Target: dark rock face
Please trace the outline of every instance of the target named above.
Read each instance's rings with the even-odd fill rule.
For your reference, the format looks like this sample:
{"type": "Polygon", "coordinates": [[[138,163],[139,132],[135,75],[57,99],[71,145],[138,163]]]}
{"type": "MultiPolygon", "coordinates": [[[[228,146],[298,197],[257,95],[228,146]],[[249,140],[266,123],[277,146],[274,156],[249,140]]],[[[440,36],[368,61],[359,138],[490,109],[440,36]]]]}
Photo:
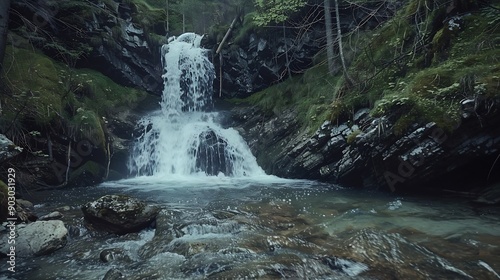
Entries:
{"type": "MultiPolygon", "coordinates": [[[[78,3],[78,1],[30,1],[13,1],[12,8],[25,18],[32,19],[33,23],[37,28],[32,32],[21,33],[22,37],[30,38],[31,43],[43,50],[49,56],[63,61],[71,66],[90,68],[102,72],[119,84],[128,86],[141,88],[151,93],[160,95],[162,86],[159,43],[149,39],[142,26],[135,24],[131,16],[133,5],[119,0],[112,2],[105,3],[101,1],[91,0],[85,3],[78,3]]],[[[24,22],[17,14],[12,17],[9,29],[14,30],[24,22]]]]}
{"type": "Polygon", "coordinates": [[[106,195],[93,202],[90,202],[82,206],[82,210],[84,214],[85,220],[97,229],[119,234],[123,234],[140,231],[148,226],[152,223],[159,211],[158,207],[146,205],[145,203],[134,198],[122,195],[106,195]]]}
{"type": "MultiPolygon", "coordinates": [[[[161,69],[159,53],[160,45],[153,45],[147,41],[144,30],[130,21],[132,19],[126,14],[122,14],[110,25],[108,18],[94,17],[94,21],[86,24],[90,32],[95,32],[104,30],[113,36],[112,28],[119,28],[120,37],[115,40],[114,44],[105,44],[94,48],[88,60],[80,61],[79,66],[93,68],[103,73],[118,83],[124,85],[142,88],[151,93],[161,95],[163,83],[161,76],[161,69]]],[[[127,6],[127,4],[120,2],[119,7],[127,6]]]]}
{"type": "Polygon", "coordinates": [[[232,175],[232,162],[229,156],[226,152],[227,142],[222,138],[217,135],[212,129],[204,131],[199,135],[199,144],[196,153],[196,168],[204,172],[209,175],[217,175],[221,172],[228,176],[232,175]]]}
{"type": "MultiPolygon", "coordinates": [[[[296,36],[289,31],[288,37],[276,36],[269,36],[262,37],[256,34],[250,34],[248,41],[242,42],[241,46],[233,46],[221,52],[222,58],[222,94],[227,97],[246,97],[253,93],[263,89],[282,80],[287,76],[286,58],[284,54],[287,49],[289,53],[289,66],[291,70],[299,72],[312,66],[312,57],[321,47],[315,36],[318,30],[311,30],[297,41],[291,40],[296,36]]],[[[218,70],[218,75],[214,83],[217,93],[220,89],[220,79],[218,70]]],[[[214,61],[215,69],[220,69],[221,61],[214,61]]]]}
{"type": "Polygon", "coordinates": [[[360,110],[354,115],[353,122],[336,125],[326,122],[311,136],[297,134],[295,129],[287,129],[278,124],[287,124],[293,126],[289,113],[263,118],[262,113],[255,108],[233,109],[235,122],[240,122],[240,131],[266,172],[288,178],[305,178],[340,183],[350,186],[378,188],[382,187],[392,191],[405,192],[436,191],[444,189],[461,190],[488,184],[500,180],[500,166],[493,165],[500,149],[500,99],[482,100],[471,109],[464,100],[462,123],[452,132],[448,132],[438,127],[435,123],[415,124],[404,135],[396,136],[392,130],[394,123],[392,116],[374,118],[369,115],[367,109],[360,110]],[[482,112],[480,108],[489,108],[482,112]],[[250,130],[248,126],[256,128],[250,130]]]}
{"type": "MultiPolygon", "coordinates": [[[[287,26],[283,31],[283,26],[268,27],[247,34],[237,42],[231,42],[221,50],[221,57],[214,58],[214,65],[218,76],[214,82],[216,93],[222,88],[221,95],[228,97],[234,97],[243,98],[279,82],[288,77],[289,71],[291,75],[301,73],[313,65],[313,58],[325,45],[325,27],[323,19],[314,23],[306,22],[307,28],[299,28],[287,26]]],[[[340,7],[340,23],[343,33],[358,28],[357,23],[363,22],[364,28],[371,29],[376,27],[383,21],[389,19],[401,4],[397,2],[377,1],[371,3],[364,4],[365,9],[360,9],[354,5],[348,5],[340,7]],[[370,9],[377,11],[377,18],[370,14],[370,9]]],[[[306,9],[290,20],[294,22],[300,22],[307,18],[323,18],[323,8],[318,9],[312,4],[310,10],[306,9]]],[[[214,38],[208,38],[206,45],[215,51],[219,45],[214,38]]]]}

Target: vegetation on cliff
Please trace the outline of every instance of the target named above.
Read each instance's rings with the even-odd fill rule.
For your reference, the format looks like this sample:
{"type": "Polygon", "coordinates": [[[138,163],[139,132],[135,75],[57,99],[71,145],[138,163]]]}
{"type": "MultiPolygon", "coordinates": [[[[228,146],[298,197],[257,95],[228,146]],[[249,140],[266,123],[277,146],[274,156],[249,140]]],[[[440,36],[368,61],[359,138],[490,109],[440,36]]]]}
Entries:
{"type": "MultiPolygon", "coordinates": [[[[344,49],[349,67],[348,72],[354,83],[348,83],[343,73],[328,75],[325,52],[318,53],[315,58],[316,66],[295,77],[256,94],[244,101],[258,105],[268,112],[278,112],[287,107],[295,107],[303,125],[313,131],[325,120],[344,121],[352,118],[355,111],[361,108],[371,108],[374,116],[389,115],[396,118],[395,133],[402,134],[412,123],[433,122],[450,131],[459,124],[460,116],[460,100],[470,98],[487,98],[498,95],[500,80],[500,65],[498,59],[498,43],[500,39],[498,7],[483,1],[427,1],[411,0],[399,9],[395,16],[374,30],[362,31],[363,26],[358,26],[343,36],[347,44],[344,49]]],[[[340,57],[334,62],[340,66],[340,57]]]]}

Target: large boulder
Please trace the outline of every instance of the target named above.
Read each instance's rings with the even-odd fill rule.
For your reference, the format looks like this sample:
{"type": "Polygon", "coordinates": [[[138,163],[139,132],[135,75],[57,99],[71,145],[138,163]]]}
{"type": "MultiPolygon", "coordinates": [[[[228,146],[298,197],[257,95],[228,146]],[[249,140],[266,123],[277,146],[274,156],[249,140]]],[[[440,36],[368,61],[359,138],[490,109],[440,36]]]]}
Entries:
{"type": "Polygon", "coordinates": [[[88,222],[90,226],[96,229],[118,234],[124,234],[133,232],[137,232],[149,226],[153,221],[157,215],[160,209],[158,207],[149,205],[135,198],[123,195],[106,195],[94,201],[89,202],[82,206],[82,210],[86,221],[88,222]]]}
{"type": "Polygon", "coordinates": [[[219,173],[223,173],[228,176],[232,175],[232,162],[229,155],[227,153],[227,144],[226,140],[218,136],[214,130],[210,129],[202,132],[199,136],[199,144],[197,148],[196,159],[196,168],[202,171],[209,175],[218,175],[219,173]]]}
{"type": "MultiPolygon", "coordinates": [[[[17,234],[15,241],[15,253],[17,257],[25,257],[45,255],[52,253],[52,252],[65,246],[67,242],[67,237],[68,231],[62,221],[58,220],[54,220],[50,221],[39,221],[28,224],[21,224],[15,225],[15,231],[17,234]]],[[[12,224],[7,224],[6,230],[2,231],[2,236],[0,239],[0,253],[7,255],[10,251],[11,244],[9,244],[7,236],[12,232],[12,224]]]]}

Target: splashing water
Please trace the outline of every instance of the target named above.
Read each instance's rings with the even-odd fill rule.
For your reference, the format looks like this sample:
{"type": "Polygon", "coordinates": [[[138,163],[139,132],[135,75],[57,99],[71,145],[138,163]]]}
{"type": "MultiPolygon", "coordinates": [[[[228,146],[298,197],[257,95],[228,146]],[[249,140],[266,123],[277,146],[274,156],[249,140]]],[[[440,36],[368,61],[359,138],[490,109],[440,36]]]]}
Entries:
{"type": "Polygon", "coordinates": [[[170,38],[168,43],[162,47],[162,62],[164,69],[164,87],[161,104],[161,109],[142,119],[139,124],[144,132],[137,140],[129,164],[130,173],[142,176],[177,176],[210,175],[239,177],[265,175],[263,171],[258,165],[255,158],[238,132],[232,128],[224,129],[216,122],[217,113],[209,111],[212,107],[213,82],[215,75],[213,64],[207,59],[207,50],[200,47],[202,37],[193,33],[187,33],[175,38],[170,38]]]}

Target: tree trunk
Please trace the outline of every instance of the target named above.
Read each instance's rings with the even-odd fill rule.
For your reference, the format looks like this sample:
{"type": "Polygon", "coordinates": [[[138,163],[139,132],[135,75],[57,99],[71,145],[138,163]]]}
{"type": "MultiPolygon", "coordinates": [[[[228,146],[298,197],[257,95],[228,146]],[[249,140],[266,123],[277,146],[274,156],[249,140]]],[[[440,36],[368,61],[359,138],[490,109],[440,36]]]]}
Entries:
{"type": "Polygon", "coordinates": [[[283,34],[283,38],[285,49],[286,66],[288,75],[288,78],[291,79],[292,75],[291,76],[290,64],[288,52],[288,48],[286,40],[286,29],[284,21],[282,24],[283,34]]]}
{"type": "Polygon", "coordinates": [[[166,0],[166,30],[168,35],[170,31],[169,26],[169,0],[166,0]]]}
{"type": "Polygon", "coordinates": [[[10,0],[1,0],[0,3],[0,71],[2,70],[3,66],[3,59],[5,55],[5,53],[7,38],[8,28],[9,18],[10,0]]]}
{"type": "Polygon", "coordinates": [[[342,37],[342,33],[340,23],[340,17],[338,4],[338,0],[334,0],[335,2],[336,23],[337,25],[337,38],[339,50],[339,53],[342,65],[343,71],[344,76],[349,86],[351,86],[353,83],[348,73],[346,64],[343,50],[342,37]]]}
{"type": "Polygon", "coordinates": [[[237,20],[239,16],[238,14],[233,20],[228,29],[226,33],[218,47],[216,51],[216,54],[219,54],[222,49],[223,46],[227,39],[231,33],[237,20]]]}
{"type": "Polygon", "coordinates": [[[334,52],[333,47],[334,43],[333,36],[332,28],[333,30],[332,23],[330,9],[330,5],[329,0],[324,0],[325,25],[326,31],[326,36],[327,46],[326,44],[327,51],[327,55],[328,69],[330,74],[333,75],[335,74],[334,65],[334,52]]]}

